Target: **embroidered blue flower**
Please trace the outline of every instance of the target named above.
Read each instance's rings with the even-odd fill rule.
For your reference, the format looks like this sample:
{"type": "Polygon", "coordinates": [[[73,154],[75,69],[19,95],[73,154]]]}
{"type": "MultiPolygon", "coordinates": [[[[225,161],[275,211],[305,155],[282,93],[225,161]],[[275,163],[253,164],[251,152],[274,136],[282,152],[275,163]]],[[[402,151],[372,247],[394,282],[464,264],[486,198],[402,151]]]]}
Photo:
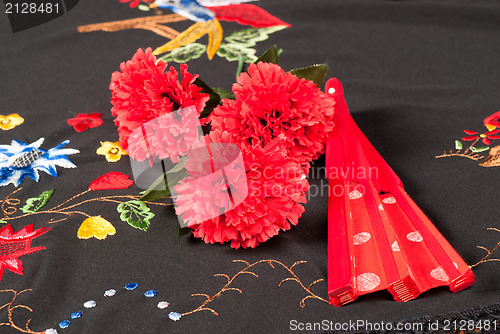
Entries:
{"type": "Polygon", "coordinates": [[[140,284],[134,283],[128,283],[125,287],[125,289],[130,291],[136,289],[139,285],[140,284]]]}
{"type": "Polygon", "coordinates": [[[149,298],[155,297],[157,295],[157,291],[153,290],[149,290],[145,292],[145,296],[149,298]]]}
{"type": "Polygon", "coordinates": [[[66,320],[65,320],[61,322],[60,321],[59,326],[60,328],[64,329],[68,327],[69,327],[70,323],[70,321],[66,320]]]}
{"type": "Polygon", "coordinates": [[[39,178],[39,171],[43,171],[52,176],[57,177],[56,166],[67,168],[77,168],[65,155],[69,155],[79,153],[79,150],[67,148],[63,149],[60,148],[69,143],[68,139],[57,146],[46,151],[39,147],[44,142],[44,137],[29,145],[20,141],[13,140],[10,145],[0,145],[0,186],[5,186],[11,183],[17,187],[27,176],[38,182],[39,178]]]}
{"type": "Polygon", "coordinates": [[[83,314],[83,312],[79,311],[75,311],[77,312],[73,312],[71,315],[71,319],[75,319],[80,318],[83,314]]]}
{"type": "Polygon", "coordinates": [[[168,316],[171,320],[176,321],[180,320],[181,318],[181,314],[180,314],[176,312],[170,312],[168,316]]]}

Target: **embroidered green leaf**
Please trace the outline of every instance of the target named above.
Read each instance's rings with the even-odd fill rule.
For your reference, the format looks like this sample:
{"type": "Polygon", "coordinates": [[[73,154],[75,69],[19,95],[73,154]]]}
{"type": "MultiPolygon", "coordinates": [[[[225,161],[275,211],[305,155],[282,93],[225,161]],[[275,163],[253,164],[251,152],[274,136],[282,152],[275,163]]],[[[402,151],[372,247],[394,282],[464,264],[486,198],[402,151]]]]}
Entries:
{"type": "Polygon", "coordinates": [[[150,202],[162,199],[171,195],[170,187],[175,186],[179,181],[188,176],[187,172],[184,169],[179,172],[175,173],[167,178],[165,174],[161,175],[149,188],[141,193],[142,197],[141,196],[140,200],[145,201],[150,201],[150,202]]]}
{"type": "Polygon", "coordinates": [[[273,63],[279,65],[279,59],[278,50],[276,46],[277,45],[275,45],[270,48],[261,56],[253,63],[264,62],[273,63]]]}
{"type": "Polygon", "coordinates": [[[243,45],[248,47],[255,46],[257,42],[263,41],[268,39],[269,35],[273,33],[288,28],[285,26],[273,26],[275,27],[261,28],[250,28],[242,30],[237,31],[228,36],[224,40],[229,44],[236,44],[243,45]]]}
{"type": "Polygon", "coordinates": [[[325,78],[328,71],[328,66],[323,64],[318,65],[314,65],[309,67],[296,69],[291,70],[290,73],[296,75],[299,79],[303,78],[312,81],[319,87],[325,78]]]}
{"type": "Polygon", "coordinates": [[[149,11],[150,9],[150,7],[144,4],[139,4],[137,8],[142,11],[149,11]]]}
{"type": "Polygon", "coordinates": [[[456,150],[460,150],[463,149],[463,145],[459,140],[455,140],[455,148],[456,150]]]}
{"type": "Polygon", "coordinates": [[[179,238],[190,233],[191,231],[192,230],[188,227],[182,227],[179,222],[178,229],[178,233],[177,238],[179,238]]]}
{"type": "Polygon", "coordinates": [[[471,148],[470,146],[470,148],[473,153],[480,153],[488,150],[490,148],[488,147],[484,147],[476,148],[472,146],[471,148]]]}
{"type": "Polygon", "coordinates": [[[222,88],[218,87],[214,87],[213,90],[219,95],[221,99],[235,99],[235,95],[232,93],[222,88]]]}
{"type": "Polygon", "coordinates": [[[0,220],[0,224],[7,224],[7,221],[3,220],[0,220]]]}
{"type": "Polygon", "coordinates": [[[199,43],[192,43],[187,45],[179,47],[170,52],[164,56],[160,58],[162,61],[169,62],[186,63],[193,59],[197,59],[206,52],[206,46],[199,43]]]}
{"type": "Polygon", "coordinates": [[[222,44],[217,51],[217,55],[221,57],[225,58],[229,61],[239,61],[240,57],[243,56],[243,62],[250,63],[256,61],[257,57],[255,56],[256,50],[247,46],[243,44],[222,44]]]}
{"type": "Polygon", "coordinates": [[[210,98],[207,102],[204,109],[201,114],[199,118],[205,118],[209,116],[213,109],[219,105],[221,100],[220,96],[214,91],[204,82],[201,79],[197,78],[194,82],[194,84],[201,88],[202,88],[201,92],[207,94],[209,94],[210,98]]]}
{"type": "Polygon", "coordinates": [[[131,200],[132,201],[125,202],[118,205],[117,210],[120,214],[120,219],[135,228],[145,231],[147,231],[150,224],[150,219],[154,218],[155,214],[151,212],[149,208],[143,201],[131,200]]]}
{"type": "Polygon", "coordinates": [[[50,199],[53,193],[54,193],[54,189],[52,189],[44,192],[37,197],[27,199],[26,204],[20,209],[25,213],[31,213],[39,211],[50,199]]]}

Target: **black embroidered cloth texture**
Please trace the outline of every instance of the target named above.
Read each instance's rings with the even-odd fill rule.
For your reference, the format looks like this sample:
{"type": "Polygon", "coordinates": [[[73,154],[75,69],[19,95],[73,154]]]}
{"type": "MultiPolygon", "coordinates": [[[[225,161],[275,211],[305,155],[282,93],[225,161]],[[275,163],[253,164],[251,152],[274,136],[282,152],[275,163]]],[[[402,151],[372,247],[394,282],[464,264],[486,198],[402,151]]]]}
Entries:
{"type": "MultiPolygon", "coordinates": [[[[319,168],[325,164],[322,156],[313,166],[310,176],[311,189],[300,224],[253,249],[231,249],[229,245],[208,245],[190,235],[177,239],[178,221],[171,207],[149,205],[155,215],[146,233],[121,221],[114,202],[93,201],[75,208],[91,216],[103,216],[117,231],[104,240],[76,238],[78,229],[86,217],[78,214],[58,223],[48,224],[49,220],[66,218],[60,214],[40,214],[9,221],[15,232],[32,223],[36,229],[49,226],[51,230],[33,240],[32,247],[43,246],[47,249],[22,257],[24,276],[5,270],[0,285],[0,290],[26,291],[13,303],[29,306],[33,312],[20,308],[13,310],[12,322],[24,330],[27,319],[33,332],[54,328],[60,333],[275,333],[297,332],[310,323],[347,323],[351,321],[396,322],[402,319],[420,319],[499,303],[500,289],[498,282],[500,263],[488,262],[475,267],[476,283],[470,288],[454,295],[445,288],[430,290],[409,303],[396,303],[387,292],[368,294],[341,308],[334,308],[318,298],[301,299],[311,295],[305,288],[321,278],[310,290],[315,296],[327,299],[327,183],[319,168]],[[193,294],[217,295],[228,281],[224,274],[231,278],[247,266],[256,275],[239,273],[227,288],[231,287],[205,306],[210,309],[185,315],[201,306],[207,297],[193,294]],[[169,312],[185,314],[178,322],[169,319],[169,312]],[[124,287],[132,281],[140,286],[129,292],[124,287]],[[161,300],[171,304],[164,310],[156,307],[161,300]],[[146,298],[144,292],[156,289],[156,297],[146,298]],[[95,300],[95,308],[84,308],[84,302],[95,300]],[[64,319],[72,323],[64,330],[58,326],[64,319]],[[104,297],[105,290],[116,289],[113,297],[104,297]],[[83,311],[82,317],[71,319],[71,312],[83,311]],[[296,261],[308,261],[291,268],[296,261]]],[[[251,2],[292,26],[274,33],[254,46],[258,55],[274,44],[283,49],[280,65],[287,70],[326,62],[330,68],[328,75],[342,80],[348,104],[356,123],[399,176],[409,194],[468,264],[474,264],[487,254],[477,245],[492,249],[500,239],[500,233],[486,229],[500,226],[498,198],[500,167],[479,167],[490,151],[479,152],[480,160],[457,156],[435,157],[457,151],[459,141],[463,152],[474,142],[461,140],[467,130],[478,132],[478,136],[488,131],[482,120],[500,110],[500,2],[493,0],[465,1],[279,0],[251,2]]],[[[56,189],[46,208],[51,208],[88,189],[91,181],[113,170],[132,176],[130,161],[126,155],[113,164],[97,153],[101,141],[118,141],[118,135],[111,113],[109,84],[112,72],[118,70],[120,63],[131,58],[138,48],[157,47],[167,42],[166,38],[143,29],[78,33],[78,26],[155,15],[154,11],[143,12],[117,0],[81,2],[66,14],[41,26],[12,34],[6,14],[0,14],[0,115],[18,113],[25,122],[10,130],[0,130],[0,145],[7,145],[14,139],[27,143],[46,138],[40,149],[47,150],[66,140],[81,153],[68,156],[77,169],[57,168],[58,178],[41,172],[39,183],[27,178],[13,197],[22,200],[18,207],[47,190],[56,189]],[[66,121],[79,113],[102,112],[104,125],[77,133],[66,121]]],[[[188,63],[190,73],[197,73],[209,86],[231,89],[238,63],[218,56],[210,62],[204,54],[188,63]]],[[[136,195],[142,190],[134,186],[123,190],[103,190],[85,194],[75,202],[103,196],[136,195]]],[[[9,325],[8,306],[0,310],[0,333],[18,333],[9,325]]],[[[225,36],[244,27],[235,22],[221,22],[225,36]]],[[[188,28],[193,22],[185,21],[165,24],[180,32],[188,28]]],[[[485,145],[480,137],[473,150],[500,145],[499,139],[485,145]]],[[[16,189],[12,184],[0,188],[1,200],[16,189]]],[[[0,306],[12,300],[12,292],[1,292],[0,306]]],[[[207,36],[198,43],[207,44],[207,36]]],[[[178,70],[180,64],[169,62],[178,70]]]]}

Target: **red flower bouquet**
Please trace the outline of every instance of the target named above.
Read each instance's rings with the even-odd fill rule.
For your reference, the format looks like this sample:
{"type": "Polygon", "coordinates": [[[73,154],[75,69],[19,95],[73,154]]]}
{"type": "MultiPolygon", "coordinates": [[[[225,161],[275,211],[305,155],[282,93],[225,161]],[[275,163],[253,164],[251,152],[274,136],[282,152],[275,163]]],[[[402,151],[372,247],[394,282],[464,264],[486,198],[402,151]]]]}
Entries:
{"type": "Polygon", "coordinates": [[[129,145],[128,140],[131,133],[142,125],[172,111],[188,107],[194,107],[200,116],[210,96],[199,92],[203,89],[193,84],[198,76],[190,74],[187,70],[187,65],[182,64],[180,71],[181,81],[178,77],[179,73],[172,67],[166,72],[167,63],[157,60],[150,47],[145,50],[139,49],[132,59],[119,65],[121,72],[113,72],[109,88],[112,92],[112,114],[116,116],[115,123],[118,127],[121,146],[126,150],[129,145]]]}

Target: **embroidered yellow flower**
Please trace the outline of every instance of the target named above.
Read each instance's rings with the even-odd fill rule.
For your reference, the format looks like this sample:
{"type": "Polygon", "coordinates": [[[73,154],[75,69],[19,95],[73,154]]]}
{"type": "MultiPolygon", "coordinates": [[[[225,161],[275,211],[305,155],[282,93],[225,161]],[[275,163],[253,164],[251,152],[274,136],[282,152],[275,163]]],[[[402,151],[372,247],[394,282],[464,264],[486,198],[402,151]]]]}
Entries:
{"type": "Polygon", "coordinates": [[[90,217],[84,220],[79,229],[77,234],[78,238],[83,239],[88,239],[94,237],[101,240],[105,239],[109,235],[115,235],[116,231],[113,225],[99,215],[99,216],[90,217]]]}
{"type": "Polygon", "coordinates": [[[128,155],[128,153],[124,150],[122,148],[119,141],[115,142],[105,141],[101,143],[101,147],[98,148],[96,152],[99,155],[103,155],[105,156],[107,161],[110,162],[116,162],[120,160],[122,155],[128,155]]]}
{"type": "Polygon", "coordinates": [[[0,128],[3,130],[9,130],[23,123],[25,121],[24,120],[20,115],[16,114],[9,114],[11,115],[3,116],[5,115],[0,115],[0,128]]]}

